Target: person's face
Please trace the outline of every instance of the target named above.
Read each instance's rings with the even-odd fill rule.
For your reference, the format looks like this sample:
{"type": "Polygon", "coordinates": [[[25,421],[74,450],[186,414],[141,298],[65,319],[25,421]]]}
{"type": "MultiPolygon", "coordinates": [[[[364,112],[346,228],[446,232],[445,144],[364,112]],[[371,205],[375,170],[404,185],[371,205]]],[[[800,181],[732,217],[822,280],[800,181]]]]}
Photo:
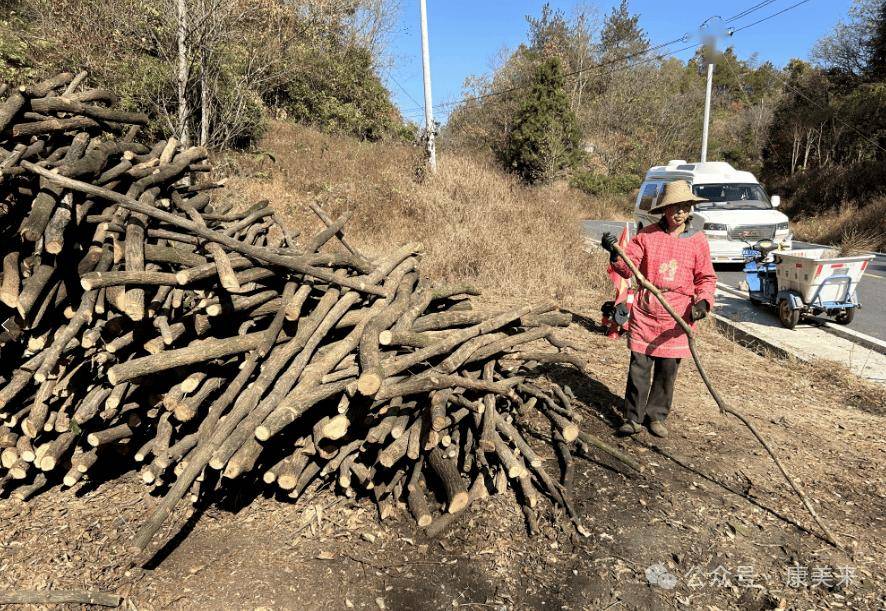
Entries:
{"type": "Polygon", "coordinates": [[[692,206],[688,203],[682,203],[680,204],[673,204],[666,207],[664,211],[664,215],[670,228],[674,228],[679,226],[686,222],[691,214],[692,206]]]}

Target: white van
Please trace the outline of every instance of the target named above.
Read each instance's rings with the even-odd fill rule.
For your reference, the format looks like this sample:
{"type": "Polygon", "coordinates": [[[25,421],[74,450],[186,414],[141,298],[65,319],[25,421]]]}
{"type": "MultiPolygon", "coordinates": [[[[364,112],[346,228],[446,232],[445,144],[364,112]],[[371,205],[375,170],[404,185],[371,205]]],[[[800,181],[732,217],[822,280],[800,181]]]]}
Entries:
{"type": "Polygon", "coordinates": [[[792,239],[787,217],[776,209],[780,203],[779,195],[769,197],[762,186],[750,172],[736,170],[727,162],[708,162],[688,163],[683,160],[672,160],[665,166],[656,166],[649,169],[639,191],[634,212],[637,229],[659,222],[661,214],[651,214],[647,211],[661,194],[665,183],[680,179],[689,181],[695,194],[711,201],[695,205],[692,222],[708,236],[713,263],[742,262],[742,249],[763,238],[772,239],[784,249],[791,249],[792,239]]]}

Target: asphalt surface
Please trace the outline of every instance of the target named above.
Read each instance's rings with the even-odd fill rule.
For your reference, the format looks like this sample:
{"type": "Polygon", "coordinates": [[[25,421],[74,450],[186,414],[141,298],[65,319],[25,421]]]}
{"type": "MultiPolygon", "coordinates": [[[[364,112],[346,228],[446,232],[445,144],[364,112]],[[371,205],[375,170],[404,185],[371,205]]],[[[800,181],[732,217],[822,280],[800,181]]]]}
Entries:
{"type": "MultiPolygon", "coordinates": [[[[857,290],[857,295],[862,306],[849,326],[853,330],[886,341],[886,255],[878,254],[868,266],[857,290]]],[[[582,226],[584,233],[593,240],[599,240],[603,233],[608,231],[618,236],[625,226],[625,222],[588,220],[582,226]]],[[[721,282],[735,288],[744,278],[741,264],[716,264],[715,269],[721,282]]],[[[793,245],[795,249],[818,247],[817,245],[794,240],[793,245]]],[[[771,314],[777,319],[774,308],[771,314]]],[[[633,232],[633,222],[629,223],[633,232]]]]}

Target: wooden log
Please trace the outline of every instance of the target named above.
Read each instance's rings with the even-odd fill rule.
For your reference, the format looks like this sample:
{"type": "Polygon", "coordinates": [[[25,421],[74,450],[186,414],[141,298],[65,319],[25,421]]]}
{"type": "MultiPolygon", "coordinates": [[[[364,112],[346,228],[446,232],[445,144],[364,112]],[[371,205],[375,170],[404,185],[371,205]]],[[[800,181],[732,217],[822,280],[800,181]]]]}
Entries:
{"type": "Polygon", "coordinates": [[[62,252],[64,245],[64,234],[66,229],[72,218],[72,213],[71,206],[72,198],[71,194],[66,194],[62,199],[62,204],[56,208],[45,229],[43,238],[44,248],[48,253],[57,255],[62,252]]]}
{"type": "Polygon", "coordinates": [[[31,604],[35,605],[56,604],[73,604],[96,605],[110,607],[119,607],[123,597],[113,594],[96,591],[70,590],[0,590],[0,604],[31,604]]]}
{"type": "Polygon", "coordinates": [[[264,331],[245,335],[218,339],[197,340],[185,348],[165,351],[159,354],[136,358],[113,366],[108,371],[107,377],[111,384],[118,384],[122,382],[176,368],[192,365],[257,349],[266,337],[264,331]]]}
{"type": "Polygon", "coordinates": [[[19,461],[19,455],[16,447],[5,447],[0,453],[0,466],[8,470],[19,461]]]}
{"type": "Polygon", "coordinates": [[[490,333],[502,327],[527,314],[540,314],[554,309],[554,303],[545,302],[534,306],[526,306],[491,318],[471,327],[451,332],[445,338],[426,348],[417,350],[410,354],[401,356],[386,362],[382,366],[386,377],[393,375],[440,354],[444,353],[474,337],[490,333]]]}
{"type": "Polygon", "coordinates": [[[642,471],[640,463],[628,455],[618,450],[587,432],[581,431],[578,437],[581,442],[589,446],[594,447],[629,467],[638,473],[642,471]]]}
{"type": "Polygon", "coordinates": [[[132,429],[128,423],[123,423],[113,427],[99,431],[93,432],[87,435],[87,441],[91,447],[96,447],[123,439],[130,438],[133,434],[132,429]]]}
{"type": "Polygon", "coordinates": [[[469,494],[454,461],[445,457],[439,448],[434,448],[428,455],[429,464],[442,484],[447,498],[446,511],[451,514],[460,512],[469,504],[469,494]]]}
{"type": "Polygon", "coordinates": [[[523,392],[530,394],[538,398],[540,402],[536,404],[536,408],[548,418],[559,430],[566,441],[571,443],[578,438],[580,431],[579,427],[574,423],[556,411],[556,405],[552,399],[540,390],[528,384],[519,383],[518,389],[523,392]]]}
{"type": "Polygon", "coordinates": [[[555,353],[539,352],[529,352],[519,351],[521,352],[506,353],[503,357],[525,362],[534,361],[542,363],[562,363],[571,364],[581,371],[584,371],[587,366],[587,362],[577,355],[559,352],[555,353]]]}
{"type": "Polygon", "coordinates": [[[182,401],[175,407],[174,414],[176,419],[181,422],[186,422],[192,420],[197,414],[200,408],[212,394],[222,387],[226,380],[221,377],[214,377],[204,381],[198,392],[182,401]]]}
{"type": "Polygon", "coordinates": [[[381,358],[379,346],[379,334],[394,324],[408,307],[412,289],[417,279],[417,274],[410,273],[405,275],[397,289],[396,295],[392,303],[383,309],[370,320],[365,327],[360,341],[359,352],[361,374],[358,380],[358,391],[364,395],[374,395],[379,389],[383,380],[384,373],[381,367],[381,358]]]}
{"type": "Polygon", "coordinates": [[[500,437],[497,432],[493,431],[493,440],[494,450],[499,460],[509,477],[513,479],[517,479],[527,475],[527,470],[524,465],[522,460],[515,456],[511,450],[500,437]]]}
{"type": "Polygon", "coordinates": [[[137,552],[143,551],[155,533],[170,514],[175,505],[184,495],[209,461],[216,448],[231,434],[248,410],[235,407],[223,423],[216,428],[220,414],[236,399],[258,365],[259,359],[254,356],[249,356],[237,376],[210,408],[207,417],[198,430],[197,448],[189,457],[188,464],[178,476],[175,483],[135,536],[131,548],[137,552]]]}
{"type": "MultiPolygon", "coordinates": [[[[369,283],[360,278],[339,277],[332,272],[303,263],[299,258],[279,255],[262,248],[247,245],[221,233],[202,227],[195,223],[158,209],[145,206],[130,197],[90,184],[58,176],[32,163],[23,161],[21,167],[47,178],[63,187],[106,199],[112,201],[132,211],[144,213],[148,216],[188,230],[203,238],[220,244],[235,251],[273,264],[363,293],[385,295],[384,288],[369,283]]],[[[420,245],[413,244],[406,247],[412,252],[420,251],[420,245]]]]}
{"type": "Polygon", "coordinates": [[[18,437],[15,446],[17,457],[20,458],[26,462],[33,463],[36,457],[34,449],[31,443],[31,439],[26,435],[22,435],[18,437]]]}
{"type": "MultiPolygon", "coordinates": [[[[495,395],[490,393],[483,396],[483,400],[484,410],[482,416],[481,425],[478,443],[480,450],[489,453],[497,450],[496,437],[496,423],[498,416],[495,405],[495,395]]],[[[493,380],[493,372],[495,365],[495,361],[489,361],[483,366],[482,376],[484,380],[489,381],[493,380]]]]}
{"type": "Polygon", "coordinates": [[[13,121],[25,105],[26,99],[19,91],[13,91],[0,106],[0,132],[4,132],[12,121],[13,121]]]}
{"type": "Polygon", "coordinates": [[[12,128],[12,138],[23,138],[33,136],[40,136],[71,131],[89,129],[95,129],[99,128],[99,124],[94,120],[87,117],[74,117],[66,119],[50,118],[48,119],[15,124],[12,128]]]}
{"type": "Polygon", "coordinates": [[[5,255],[3,259],[3,278],[0,284],[0,299],[6,306],[17,309],[19,304],[20,281],[19,264],[19,252],[16,250],[12,250],[5,255]]]}
{"type": "Polygon", "coordinates": [[[147,114],[122,111],[91,105],[75,100],[61,96],[54,96],[30,100],[30,106],[33,111],[41,113],[68,113],[81,115],[94,119],[111,122],[144,125],[148,120],[147,114]]]}
{"type": "Polygon", "coordinates": [[[73,80],[75,76],[73,73],[63,72],[56,75],[26,87],[25,86],[19,87],[19,91],[28,98],[41,98],[47,96],[52,95],[54,89],[58,89],[65,86],[73,80]]]}
{"type": "MultiPolygon", "coordinates": [[[[354,247],[346,240],[340,227],[336,233],[336,235],[340,243],[357,258],[365,260],[366,258],[354,247]]],[[[307,206],[320,218],[322,222],[328,226],[332,226],[334,221],[316,204],[310,201],[307,206]]]]}
{"type": "Polygon", "coordinates": [[[43,471],[52,471],[56,466],[62,457],[70,448],[76,439],[74,432],[68,431],[60,435],[46,446],[46,450],[39,462],[39,468],[43,471]]]}
{"type": "Polygon", "coordinates": [[[415,377],[399,383],[384,384],[375,396],[376,400],[383,400],[401,396],[424,393],[429,391],[452,387],[489,392],[508,397],[514,396],[511,386],[518,383],[518,379],[512,379],[505,383],[496,383],[477,380],[455,375],[440,375],[433,373],[415,377]]]}
{"type": "MultiPolygon", "coordinates": [[[[46,350],[45,357],[34,375],[35,379],[39,382],[46,380],[54,369],[63,352],[71,342],[76,341],[75,337],[80,331],[84,325],[91,321],[97,295],[96,291],[88,291],[82,297],[76,312],[62,332],[53,342],[51,346],[46,350]]],[[[97,269],[102,270],[106,269],[110,266],[112,254],[109,248],[104,248],[97,269]]]]}
{"type": "Polygon", "coordinates": [[[42,429],[48,415],[48,402],[50,401],[53,388],[56,382],[55,380],[48,380],[43,382],[35,395],[34,400],[27,417],[22,422],[22,429],[25,434],[32,439],[37,437],[42,431],[42,429]]]}
{"type": "Polygon", "coordinates": [[[48,480],[44,473],[38,473],[34,478],[31,484],[17,488],[12,494],[11,496],[20,501],[26,501],[46,486],[48,480]]]}
{"type": "Polygon", "coordinates": [[[25,280],[18,296],[18,301],[17,308],[21,317],[26,319],[34,306],[37,304],[40,298],[45,295],[45,291],[51,286],[53,277],[56,273],[56,268],[50,265],[41,263],[34,270],[30,277],[25,280]]]}
{"type": "Polygon", "coordinates": [[[507,422],[501,414],[498,414],[496,420],[496,429],[510,441],[514,446],[525,458],[527,463],[534,468],[538,468],[543,465],[543,461],[525,440],[523,437],[511,423],[507,422]]]}
{"type": "Polygon", "coordinates": [[[110,286],[177,286],[176,274],[166,272],[154,271],[116,270],[118,271],[91,272],[82,276],[80,282],[82,289],[88,291],[110,286]]]}

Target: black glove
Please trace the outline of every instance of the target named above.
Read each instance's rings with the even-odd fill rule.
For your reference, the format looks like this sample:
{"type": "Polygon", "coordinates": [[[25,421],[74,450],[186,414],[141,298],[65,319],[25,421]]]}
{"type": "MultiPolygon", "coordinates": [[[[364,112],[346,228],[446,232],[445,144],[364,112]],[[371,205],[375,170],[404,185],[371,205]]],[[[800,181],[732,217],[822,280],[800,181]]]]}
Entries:
{"type": "Polygon", "coordinates": [[[706,300],[700,300],[692,306],[691,314],[691,318],[693,322],[695,322],[704,318],[705,318],[710,310],[710,303],[706,300]]]}
{"type": "Polygon", "coordinates": [[[618,254],[615,252],[614,247],[617,242],[617,238],[613,234],[609,232],[605,232],[602,236],[601,241],[601,245],[604,249],[610,253],[610,261],[614,262],[618,260],[618,254]]]}

